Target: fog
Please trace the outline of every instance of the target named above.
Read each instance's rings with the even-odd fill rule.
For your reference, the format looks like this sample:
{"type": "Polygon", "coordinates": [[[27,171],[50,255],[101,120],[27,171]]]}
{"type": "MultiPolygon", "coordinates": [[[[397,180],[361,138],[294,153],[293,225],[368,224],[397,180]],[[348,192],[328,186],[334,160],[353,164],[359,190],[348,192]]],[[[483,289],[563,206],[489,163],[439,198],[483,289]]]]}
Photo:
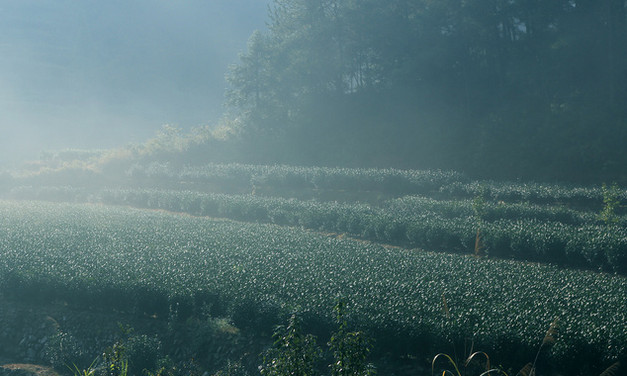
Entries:
{"type": "Polygon", "coordinates": [[[163,125],[170,124],[185,128],[214,123],[223,113],[224,77],[229,65],[237,62],[238,54],[245,50],[247,39],[255,29],[264,29],[267,10],[267,0],[159,1],[93,1],[63,0],[51,2],[22,0],[18,1],[0,1],[0,165],[37,157],[41,151],[62,148],[106,148],[126,143],[143,141],[163,125]]]}
{"type": "Polygon", "coordinates": [[[340,366],[354,375],[445,373],[465,358],[464,374],[508,373],[554,375],[626,375],[627,350],[627,0],[492,1],[363,0],[0,0],[0,376],[27,373],[94,376],[172,375],[235,375],[340,374],[340,366]],[[469,342],[480,351],[469,355],[458,352],[469,342]],[[476,356],[498,360],[494,369],[476,356]]]}
{"type": "Polygon", "coordinates": [[[529,4],[525,1],[493,2],[444,2],[392,0],[334,1],[291,0],[151,1],[91,1],[63,0],[52,2],[0,0],[0,161],[6,164],[25,158],[36,159],[42,150],[107,148],[145,142],[166,124],[183,129],[216,124],[224,115],[222,134],[234,123],[243,137],[216,145],[206,142],[190,153],[174,156],[182,163],[230,162],[324,166],[455,170],[483,178],[524,179],[586,183],[625,182],[627,103],[627,49],[627,8],[622,1],[607,2],[570,1],[529,4]]]}

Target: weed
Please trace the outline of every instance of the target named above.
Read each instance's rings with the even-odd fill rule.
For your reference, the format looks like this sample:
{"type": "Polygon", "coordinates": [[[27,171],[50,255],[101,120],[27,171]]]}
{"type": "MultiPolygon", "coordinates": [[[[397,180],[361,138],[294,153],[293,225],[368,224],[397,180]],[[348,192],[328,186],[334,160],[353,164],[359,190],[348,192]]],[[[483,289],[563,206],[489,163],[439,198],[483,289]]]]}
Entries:
{"type": "MultiPolygon", "coordinates": [[[[314,336],[301,333],[300,319],[296,314],[292,314],[286,326],[278,326],[274,335],[275,340],[273,348],[269,349],[264,355],[264,364],[259,367],[262,375],[271,375],[275,376],[292,375],[308,376],[317,374],[315,365],[322,355],[322,350],[316,345],[314,336]]],[[[348,330],[348,322],[346,318],[346,300],[339,298],[334,307],[336,321],[339,326],[337,331],[333,333],[328,345],[333,354],[334,361],[330,366],[332,376],[366,376],[377,375],[374,366],[366,361],[372,347],[370,339],[362,332],[348,330]]]]}
{"type": "Polygon", "coordinates": [[[617,374],[616,373],[620,367],[621,363],[617,361],[604,370],[605,371],[601,373],[600,376],[614,376],[617,374]]]}
{"type": "Polygon", "coordinates": [[[347,301],[343,299],[338,299],[334,307],[334,311],[336,316],[336,321],[339,325],[338,329],[332,336],[328,345],[333,353],[334,359],[334,363],[330,365],[332,376],[350,376],[375,375],[376,371],[372,365],[366,362],[367,357],[372,347],[370,340],[365,336],[363,332],[348,331],[348,324],[345,317],[347,301]]]}
{"type": "Polygon", "coordinates": [[[120,342],[116,342],[113,346],[107,349],[103,354],[104,362],[105,376],[128,376],[128,358],[126,354],[126,348],[124,344],[120,342]]]}
{"type": "Polygon", "coordinates": [[[278,376],[286,375],[303,376],[309,376],[316,375],[315,364],[321,356],[321,350],[316,344],[314,335],[303,335],[301,328],[301,320],[296,314],[292,314],[288,322],[288,326],[278,326],[273,336],[275,340],[274,347],[268,350],[263,357],[264,361],[260,369],[261,375],[278,376]]]}
{"type": "Polygon", "coordinates": [[[88,367],[84,369],[80,369],[74,362],[72,365],[72,367],[68,366],[66,366],[72,373],[73,376],[92,376],[96,373],[97,369],[97,366],[98,358],[97,358],[92,361],[92,362],[88,367]]]}
{"type": "MultiPolygon", "coordinates": [[[[477,357],[483,356],[485,359],[485,370],[479,376],[486,376],[490,374],[502,374],[508,376],[508,374],[504,371],[499,368],[490,368],[490,360],[488,355],[485,352],[480,351],[470,354],[464,363],[464,370],[469,367],[473,360],[477,357]]],[[[434,374],[435,366],[437,360],[441,358],[445,358],[455,371],[455,372],[446,369],[442,371],[442,375],[450,374],[460,376],[462,376],[462,373],[456,362],[448,355],[443,353],[440,353],[435,356],[432,361],[432,375],[434,374]]]]}
{"type": "MultiPolygon", "coordinates": [[[[444,359],[449,365],[453,367],[454,372],[448,369],[442,369],[442,376],[449,374],[456,376],[461,376],[467,372],[470,368],[469,367],[475,358],[484,358],[485,362],[480,375],[481,376],[492,374],[502,374],[508,376],[508,374],[500,368],[491,368],[489,355],[482,351],[473,351],[471,346],[470,354],[463,363],[463,367],[460,367],[456,361],[449,355],[444,353],[440,353],[435,356],[432,361],[432,375],[434,375],[436,363],[439,359],[444,359]]],[[[557,318],[550,324],[549,330],[547,330],[533,362],[528,363],[515,375],[528,376],[536,376],[536,364],[542,349],[555,343],[559,332],[559,326],[557,318]]],[[[447,320],[450,319],[450,314],[445,296],[442,294],[442,302],[443,308],[447,316],[447,320]]]]}
{"type": "Polygon", "coordinates": [[[474,256],[476,257],[480,257],[484,254],[485,248],[483,241],[483,237],[480,226],[479,228],[478,226],[475,239],[474,252],[474,256]]]}
{"type": "MultiPolygon", "coordinates": [[[[555,343],[559,332],[559,323],[556,317],[551,323],[536,354],[534,361],[531,365],[529,372],[529,376],[534,376],[536,373],[536,364],[543,347],[549,346],[555,343]]],[[[524,370],[527,366],[522,369],[524,370]]]]}
{"type": "Polygon", "coordinates": [[[248,374],[245,369],[241,362],[234,362],[228,361],[227,366],[213,375],[214,376],[247,376],[248,374]]]}
{"type": "Polygon", "coordinates": [[[598,218],[602,221],[607,225],[615,224],[619,221],[619,217],[616,213],[616,209],[620,206],[620,190],[617,184],[615,183],[608,187],[605,183],[602,185],[603,203],[603,208],[599,214],[598,218]]]}

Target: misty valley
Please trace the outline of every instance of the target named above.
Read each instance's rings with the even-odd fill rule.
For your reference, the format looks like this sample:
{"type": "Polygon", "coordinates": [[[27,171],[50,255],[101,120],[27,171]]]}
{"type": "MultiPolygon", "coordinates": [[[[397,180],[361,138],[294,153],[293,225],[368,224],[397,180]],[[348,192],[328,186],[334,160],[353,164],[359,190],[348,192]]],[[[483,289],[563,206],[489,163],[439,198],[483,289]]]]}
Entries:
{"type": "Polygon", "coordinates": [[[56,1],[0,1],[0,376],[428,376],[612,376],[627,375],[627,3],[623,0],[464,0],[194,0],[56,1]]]}

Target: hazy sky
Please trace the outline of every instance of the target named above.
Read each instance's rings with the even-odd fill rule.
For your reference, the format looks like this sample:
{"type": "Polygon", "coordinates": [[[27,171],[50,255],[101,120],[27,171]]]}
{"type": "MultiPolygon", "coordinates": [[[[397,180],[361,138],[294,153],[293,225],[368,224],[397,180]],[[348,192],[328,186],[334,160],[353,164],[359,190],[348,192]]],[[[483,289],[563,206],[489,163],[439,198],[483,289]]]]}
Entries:
{"type": "Polygon", "coordinates": [[[0,165],[11,159],[38,156],[41,150],[68,148],[99,148],[144,141],[165,123],[186,128],[214,123],[221,115],[225,83],[224,76],[229,65],[237,62],[238,53],[245,49],[247,39],[254,30],[265,28],[268,0],[0,0],[0,165]]]}

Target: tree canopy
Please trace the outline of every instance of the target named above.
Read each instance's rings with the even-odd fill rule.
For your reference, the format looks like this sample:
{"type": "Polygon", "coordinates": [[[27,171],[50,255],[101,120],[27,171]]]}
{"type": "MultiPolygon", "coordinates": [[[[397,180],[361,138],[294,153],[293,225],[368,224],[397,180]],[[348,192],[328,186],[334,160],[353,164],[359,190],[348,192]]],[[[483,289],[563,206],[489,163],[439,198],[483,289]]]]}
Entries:
{"type": "Polygon", "coordinates": [[[231,86],[228,96],[231,111],[240,116],[255,139],[270,142],[268,150],[291,149],[278,156],[306,164],[330,164],[457,169],[488,177],[525,178],[579,181],[626,180],[623,167],[627,161],[624,145],[627,140],[627,2],[623,0],[485,0],[274,0],[269,9],[268,31],[253,34],[239,64],[233,66],[227,77],[231,86]]]}

